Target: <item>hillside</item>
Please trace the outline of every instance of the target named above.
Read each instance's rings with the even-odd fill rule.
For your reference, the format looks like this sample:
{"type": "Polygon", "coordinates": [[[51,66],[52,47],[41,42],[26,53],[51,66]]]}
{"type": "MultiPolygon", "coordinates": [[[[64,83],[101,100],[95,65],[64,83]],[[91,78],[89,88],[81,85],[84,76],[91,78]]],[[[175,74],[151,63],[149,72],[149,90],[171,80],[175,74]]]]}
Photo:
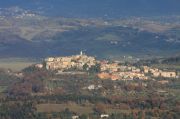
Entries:
{"type": "Polygon", "coordinates": [[[131,55],[158,55],[156,54],[163,55],[177,53],[180,49],[179,42],[170,42],[168,36],[150,32],[144,31],[139,31],[138,29],[128,28],[130,27],[112,26],[92,27],[80,27],[75,30],[70,30],[63,32],[58,32],[54,35],[48,39],[45,39],[44,35],[38,35],[34,37],[30,40],[26,40],[19,37],[15,35],[5,34],[6,33],[0,34],[1,38],[0,43],[1,43],[0,52],[0,56],[17,56],[22,57],[26,56],[33,57],[44,57],[52,55],[69,55],[77,53],[82,50],[89,54],[94,55],[101,57],[110,58],[114,56],[131,55]]]}
{"type": "Polygon", "coordinates": [[[82,50],[90,55],[97,56],[100,58],[118,58],[125,55],[130,55],[138,57],[143,56],[143,57],[171,55],[177,54],[180,48],[180,38],[179,34],[180,28],[179,16],[167,17],[162,16],[156,17],[131,17],[119,19],[114,19],[108,20],[99,18],[97,19],[68,18],[58,17],[49,17],[34,13],[29,10],[25,10],[18,7],[13,7],[9,8],[5,8],[1,9],[0,16],[0,57],[23,57],[40,58],[49,56],[66,55],[70,55],[79,53],[82,50]]]}

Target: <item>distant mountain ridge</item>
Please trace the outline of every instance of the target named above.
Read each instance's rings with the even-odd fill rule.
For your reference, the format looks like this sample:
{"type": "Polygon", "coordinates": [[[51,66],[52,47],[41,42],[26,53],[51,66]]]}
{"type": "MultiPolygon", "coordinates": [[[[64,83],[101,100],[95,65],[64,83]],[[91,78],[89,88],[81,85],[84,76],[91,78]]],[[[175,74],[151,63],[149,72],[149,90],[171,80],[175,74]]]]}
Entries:
{"type": "Polygon", "coordinates": [[[180,43],[166,41],[165,39],[168,39],[168,36],[160,35],[157,37],[158,34],[142,31],[135,29],[124,27],[111,26],[109,27],[84,27],[74,30],[59,33],[55,35],[48,40],[40,37],[36,37],[36,39],[32,39],[32,41],[23,40],[19,36],[15,36],[6,34],[5,37],[0,36],[1,37],[0,44],[1,45],[0,50],[0,56],[2,57],[6,56],[21,57],[36,57],[38,58],[50,56],[57,56],[61,55],[62,56],[75,54],[82,50],[91,55],[97,56],[101,58],[113,58],[114,56],[131,55],[136,56],[149,55],[153,56],[160,55],[166,55],[175,54],[179,52],[180,48],[180,43]]]}
{"type": "Polygon", "coordinates": [[[98,17],[111,18],[115,18],[125,16],[146,16],[161,15],[165,15],[180,14],[180,6],[179,8],[180,1],[178,0],[4,0],[0,1],[0,7],[7,7],[18,6],[23,8],[41,12],[44,15],[54,16],[75,17],[98,17]]]}
{"type": "MultiPolygon", "coordinates": [[[[146,56],[171,55],[178,54],[180,50],[180,20],[179,22],[180,17],[178,16],[154,17],[131,17],[119,19],[110,19],[92,18],[88,19],[84,18],[73,18],[57,17],[53,17],[43,16],[39,11],[38,13],[33,11],[33,7],[30,9],[24,9],[18,6],[15,7],[3,8],[0,9],[0,57],[35,57],[40,58],[50,56],[62,56],[75,54],[82,50],[88,54],[102,58],[112,58],[121,56],[126,55],[141,56],[146,55],[146,56]]],[[[21,2],[26,5],[31,0],[26,3],[21,2]]],[[[74,14],[78,16],[83,14],[74,14]]],[[[63,10],[64,13],[69,11],[63,10]]],[[[61,0],[58,2],[66,2],[61,0]]],[[[97,4],[101,4],[100,0],[97,4]]],[[[38,2],[38,6],[42,6],[38,2]]],[[[17,4],[21,6],[23,4],[17,4]]],[[[32,5],[28,5],[29,8],[32,5]]],[[[92,10],[98,10],[100,8],[92,10]]],[[[81,10],[83,12],[89,12],[85,11],[81,10]]],[[[62,12],[61,10],[56,12],[62,12]]],[[[73,13],[78,11],[72,11],[73,13]]],[[[91,17],[89,14],[85,14],[91,17]]],[[[84,9],[89,9],[85,7],[84,9]]],[[[101,16],[98,12],[97,14],[101,16]]],[[[47,14],[52,13],[48,12],[47,14]]]]}

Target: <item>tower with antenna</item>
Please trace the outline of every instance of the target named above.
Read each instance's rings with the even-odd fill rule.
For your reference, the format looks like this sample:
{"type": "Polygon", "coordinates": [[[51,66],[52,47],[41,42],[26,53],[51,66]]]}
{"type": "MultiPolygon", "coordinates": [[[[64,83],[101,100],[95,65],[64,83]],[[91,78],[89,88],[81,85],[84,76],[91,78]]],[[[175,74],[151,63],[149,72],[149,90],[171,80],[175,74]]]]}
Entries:
{"type": "Polygon", "coordinates": [[[86,55],[85,51],[86,53],[86,50],[81,50],[80,53],[81,57],[82,55],[86,55]]]}
{"type": "Polygon", "coordinates": [[[81,49],[80,53],[81,57],[83,55],[83,51],[81,49]]]}

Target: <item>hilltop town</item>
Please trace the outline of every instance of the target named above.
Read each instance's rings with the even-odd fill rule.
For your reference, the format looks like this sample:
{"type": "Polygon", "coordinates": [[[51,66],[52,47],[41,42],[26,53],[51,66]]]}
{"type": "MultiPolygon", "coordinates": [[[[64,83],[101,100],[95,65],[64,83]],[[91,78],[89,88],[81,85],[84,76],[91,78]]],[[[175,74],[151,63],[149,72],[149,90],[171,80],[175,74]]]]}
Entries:
{"type": "Polygon", "coordinates": [[[62,71],[67,69],[74,68],[81,70],[82,70],[84,65],[86,64],[89,67],[96,65],[97,62],[94,57],[91,57],[86,55],[82,53],[82,50],[80,54],[81,55],[77,55],[66,57],[50,57],[45,59],[46,65],[46,69],[55,70],[62,70],[62,71]]]}
{"type": "Polygon", "coordinates": [[[179,109],[179,88],[180,84],[179,75],[179,70],[174,65],[179,63],[178,58],[172,58],[164,60],[174,62],[173,66],[173,68],[165,68],[165,64],[161,64],[160,67],[155,67],[151,61],[150,64],[134,62],[136,63],[99,59],[93,56],[89,56],[82,52],[79,54],[70,56],[50,57],[45,58],[42,63],[34,64],[18,72],[14,72],[10,70],[6,70],[0,69],[1,97],[2,105],[0,105],[1,109],[5,110],[5,116],[14,111],[14,108],[3,108],[8,106],[9,102],[11,103],[16,102],[12,105],[17,108],[21,108],[22,112],[18,110],[20,114],[25,114],[27,119],[29,116],[29,112],[33,113],[37,119],[45,118],[60,119],[110,119],[119,119],[119,117],[130,119],[138,117],[142,117],[142,113],[146,117],[160,117],[164,119],[164,116],[177,117],[179,109]],[[167,111],[168,115],[164,115],[167,111]],[[173,101],[168,101],[170,99],[173,101]]]}
{"type": "Polygon", "coordinates": [[[0,3],[0,119],[180,119],[180,0],[1,0],[0,3]]]}
{"type": "MultiPolygon", "coordinates": [[[[82,52],[78,55],[69,56],[63,57],[49,57],[45,59],[45,66],[47,70],[52,70],[63,73],[63,72],[66,73],[71,70],[71,74],[74,70],[75,72],[80,71],[82,72],[90,70],[92,67],[96,67],[97,75],[100,79],[123,80],[131,80],[136,79],[145,80],[152,79],[160,77],[165,78],[178,78],[178,75],[176,71],[166,70],[166,71],[156,68],[148,66],[140,66],[124,65],[122,62],[122,64],[116,61],[112,61],[104,60],[101,61],[92,56],[88,56],[82,52]]],[[[35,65],[41,67],[43,66],[41,65],[35,65]]]]}

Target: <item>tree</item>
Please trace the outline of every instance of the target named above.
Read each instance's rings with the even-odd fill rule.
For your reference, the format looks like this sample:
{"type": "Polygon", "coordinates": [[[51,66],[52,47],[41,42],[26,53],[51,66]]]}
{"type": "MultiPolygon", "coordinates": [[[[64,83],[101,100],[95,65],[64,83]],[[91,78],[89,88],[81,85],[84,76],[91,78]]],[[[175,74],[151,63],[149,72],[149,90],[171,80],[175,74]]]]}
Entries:
{"type": "Polygon", "coordinates": [[[88,119],[88,116],[84,114],[79,117],[81,119],[88,119]]]}
{"type": "Polygon", "coordinates": [[[96,65],[91,66],[88,71],[91,73],[96,73],[100,72],[100,64],[96,63],[96,65]]]}
{"type": "Polygon", "coordinates": [[[105,105],[101,103],[100,103],[96,104],[96,105],[94,109],[95,112],[99,114],[105,113],[105,105]]]}

